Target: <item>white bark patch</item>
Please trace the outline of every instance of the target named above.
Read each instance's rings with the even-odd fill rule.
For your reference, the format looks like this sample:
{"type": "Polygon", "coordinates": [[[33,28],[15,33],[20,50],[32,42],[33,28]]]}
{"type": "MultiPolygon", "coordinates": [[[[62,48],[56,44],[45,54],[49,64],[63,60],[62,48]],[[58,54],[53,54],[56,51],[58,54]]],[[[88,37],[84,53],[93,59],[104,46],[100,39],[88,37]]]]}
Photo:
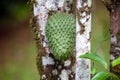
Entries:
{"type": "Polygon", "coordinates": [[[110,55],[110,59],[112,62],[115,58],[113,55],[110,55]]]}
{"type": "Polygon", "coordinates": [[[117,44],[117,39],[116,35],[112,34],[111,37],[111,43],[113,44],[117,44]]]}
{"type": "Polygon", "coordinates": [[[89,38],[90,40],[91,25],[91,14],[86,13],[87,10],[88,12],[89,8],[90,6],[91,8],[91,0],[77,0],[77,9],[79,10],[83,10],[83,12],[79,12],[80,15],[79,16],[81,16],[82,17],[78,20],[78,17],[77,15],[76,21],[77,19],[76,24],[76,35],[77,33],[76,38],[76,76],[75,80],[90,80],[90,60],[84,59],[80,59],[79,56],[86,53],[86,52],[90,52],[90,42],[89,38]],[[84,26],[85,31],[81,34],[79,33],[82,28],[81,27],[81,26],[78,21],[82,23],[85,27],[84,26]],[[86,6],[88,7],[85,7],[86,6]]]}
{"type": "Polygon", "coordinates": [[[71,62],[71,60],[67,60],[64,62],[64,66],[70,66],[71,62]]]}
{"type": "Polygon", "coordinates": [[[47,56],[43,56],[42,58],[42,62],[44,67],[48,65],[54,65],[55,63],[53,59],[53,58],[47,56]]]}
{"type": "Polygon", "coordinates": [[[114,49],[120,51],[120,47],[117,47],[114,49]]]}
{"type": "Polygon", "coordinates": [[[62,73],[58,76],[62,79],[60,80],[70,80],[68,79],[69,77],[67,72],[64,68],[61,72],[62,73]]]}
{"type": "Polygon", "coordinates": [[[58,73],[57,69],[53,69],[55,70],[52,70],[53,75],[57,75],[58,73]]]}
{"type": "MultiPolygon", "coordinates": [[[[40,30],[42,30],[41,34],[44,35],[45,35],[45,26],[47,21],[48,15],[48,11],[45,7],[45,5],[44,7],[42,3],[37,3],[39,4],[38,5],[34,5],[34,15],[37,16],[38,16],[38,22],[40,26],[40,30]],[[41,7],[41,5],[42,5],[42,6],[41,7]]],[[[40,1],[40,0],[39,0],[39,1],[40,1]]],[[[42,2],[42,0],[41,1],[42,2]]]]}
{"type": "Polygon", "coordinates": [[[65,0],[60,0],[62,1],[59,0],[58,7],[63,7],[65,2],[65,0]]]}
{"type": "Polygon", "coordinates": [[[46,77],[46,75],[44,73],[42,76],[42,79],[45,79],[46,77]]]}
{"type": "Polygon", "coordinates": [[[62,67],[61,65],[58,65],[58,68],[59,70],[63,68],[62,67]]]}
{"type": "Polygon", "coordinates": [[[52,10],[56,11],[57,9],[56,4],[55,6],[54,0],[47,0],[47,2],[45,2],[45,6],[48,10],[52,10]]]}

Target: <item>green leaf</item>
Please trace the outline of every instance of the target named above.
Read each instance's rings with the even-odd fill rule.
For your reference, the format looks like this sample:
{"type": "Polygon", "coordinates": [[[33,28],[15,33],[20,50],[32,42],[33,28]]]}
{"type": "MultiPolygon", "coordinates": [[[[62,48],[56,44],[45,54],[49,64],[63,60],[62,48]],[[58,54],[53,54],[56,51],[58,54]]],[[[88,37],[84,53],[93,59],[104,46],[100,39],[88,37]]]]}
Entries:
{"type": "Polygon", "coordinates": [[[113,78],[111,80],[116,80],[120,80],[119,77],[118,78],[115,74],[105,71],[100,71],[102,72],[98,72],[92,79],[93,80],[110,80],[110,79],[107,78],[113,78]]]}
{"type": "Polygon", "coordinates": [[[97,73],[97,69],[96,68],[92,68],[91,71],[92,76],[93,75],[97,73]]]}
{"type": "Polygon", "coordinates": [[[87,53],[85,54],[80,56],[80,58],[84,58],[89,59],[95,61],[96,61],[101,64],[101,65],[107,69],[108,69],[108,65],[106,61],[104,59],[97,55],[92,53],[87,53]]]}
{"type": "Polygon", "coordinates": [[[116,59],[112,62],[112,67],[114,67],[120,64],[120,57],[116,59]]]}

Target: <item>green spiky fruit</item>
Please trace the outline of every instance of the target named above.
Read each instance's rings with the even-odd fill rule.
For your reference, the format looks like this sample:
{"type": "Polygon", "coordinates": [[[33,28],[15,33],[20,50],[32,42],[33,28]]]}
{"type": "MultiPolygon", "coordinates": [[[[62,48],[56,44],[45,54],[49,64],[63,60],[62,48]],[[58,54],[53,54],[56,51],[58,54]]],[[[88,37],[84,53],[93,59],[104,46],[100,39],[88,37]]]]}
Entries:
{"type": "Polygon", "coordinates": [[[48,44],[50,48],[52,51],[52,52],[56,59],[61,60],[65,60],[71,57],[73,53],[75,46],[76,30],[75,20],[73,16],[74,15],[63,13],[57,13],[51,16],[50,17],[48,20],[48,22],[47,22],[45,31],[46,37],[48,41],[48,44]]]}

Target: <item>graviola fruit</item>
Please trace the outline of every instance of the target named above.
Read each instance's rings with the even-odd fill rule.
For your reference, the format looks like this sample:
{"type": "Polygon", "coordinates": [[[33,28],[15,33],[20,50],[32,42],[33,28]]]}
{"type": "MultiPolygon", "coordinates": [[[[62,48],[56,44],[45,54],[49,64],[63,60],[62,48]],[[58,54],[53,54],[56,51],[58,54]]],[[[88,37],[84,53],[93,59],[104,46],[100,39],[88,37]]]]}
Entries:
{"type": "Polygon", "coordinates": [[[52,52],[56,59],[61,60],[65,60],[69,58],[73,55],[75,46],[76,30],[75,19],[72,14],[61,13],[57,13],[49,17],[48,21],[46,25],[45,31],[46,37],[48,41],[48,44],[52,52]]]}

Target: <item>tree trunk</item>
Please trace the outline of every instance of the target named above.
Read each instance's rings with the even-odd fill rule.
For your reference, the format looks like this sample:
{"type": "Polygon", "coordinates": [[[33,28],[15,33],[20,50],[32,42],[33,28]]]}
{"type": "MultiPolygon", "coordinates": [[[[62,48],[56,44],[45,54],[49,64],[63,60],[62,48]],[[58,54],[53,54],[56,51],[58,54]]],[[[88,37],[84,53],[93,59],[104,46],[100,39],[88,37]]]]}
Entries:
{"type": "Polygon", "coordinates": [[[74,80],[90,80],[90,67],[91,69],[90,65],[90,61],[86,59],[80,59],[79,56],[86,53],[86,52],[90,52],[90,38],[91,34],[90,36],[91,32],[91,0],[77,0],[77,4],[76,8],[77,6],[76,13],[76,79],[74,80]]]}
{"type": "Polygon", "coordinates": [[[34,0],[33,9],[33,18],[32,22],[33,31],[35,35],[35,39],[37,44],[38,52],[37,61],[37,65],[40,76],[40,80],[90,80],[90,61],[85,59],[81,59],[78,57],[82,54],[85,54],[86,52],[90,52],[90,42],[91,24],[91,0],[36,0],[36,1],[34,0]],[[57,60],[51,52],[46,40],[45,31],[45,26],[49,17],[50,16],[56,13],[57,12],[62,12],[70,14],[74,14],[76,18],[76,48],[75,46],[76,51],[72,54],[75,54],[75,56],[73,56],[69,59],[65,61],[63,61],[57,60]]]}
{"type": "MultiPolygon", "coordinates": [[[[107,8],[109,12],[110,18],[110,34],[111,42],[110,47],[111,45],[110,52],[110,62],[111,62],[117,58],[120,57],[120,0],[108,0],[105,5],[106,5],[107,8]]],[[[120,65],[114,67],[110,67],[110,71],[114,73],[119,76],[120,76],[120,65]]]]}

